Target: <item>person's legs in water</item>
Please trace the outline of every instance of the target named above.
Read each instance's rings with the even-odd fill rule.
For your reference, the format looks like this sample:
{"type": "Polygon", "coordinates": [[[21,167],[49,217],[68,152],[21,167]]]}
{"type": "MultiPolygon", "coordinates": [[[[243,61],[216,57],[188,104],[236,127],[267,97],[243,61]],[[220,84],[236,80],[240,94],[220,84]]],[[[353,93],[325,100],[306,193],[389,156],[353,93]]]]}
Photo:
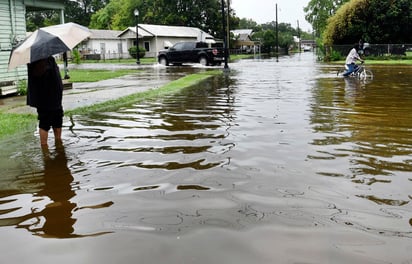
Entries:
{"type": "Polygon", "coordinates": [[[62,128],[60,127],[53,127],[53,129],[55,140],[56,143],[60,143],[61,141],[62,128]]]}
{"type": "Polygon", "coordinates": [[[39,126],[40,143],[42,146],[46,146],[48,141],[48,133],[51,127],[50,121],[49,114],[48,112],[42,109],[37,109],[38,114],[39,126]]]}
{"type": "Polygon", "coordinates": [[[48,143],[48,130],[46,130],[42,128],[39,127],[40,143],[42,146],[46,146],[48,145],[47,141],[48,143]]]}
{"type": "Polygon", "coordinates": [[[54,134],[55,139],[55,143],[57,143],[61,142],[62,127],[63,121],[63,114],[64,116],[63,110],[57,110],[53,112],[53,119],[52,126],[54,134]]]}
{"type": "Polygon", "coordinates": [[[63,112],[62,110],[52,111],[46,111],[38,110],[39,128],[40,142],[42,146],[48,144],[48,132],[52,126],[55,138],[56,143],[61,141],[61,139],[63,112]]]}
{"type": "Polygon", "coordinates": [[[350,75],[354,70],[354,64],[347,64],[347,70],[343,75],[344,77],[345,75],[345,77],[350,75]]]}

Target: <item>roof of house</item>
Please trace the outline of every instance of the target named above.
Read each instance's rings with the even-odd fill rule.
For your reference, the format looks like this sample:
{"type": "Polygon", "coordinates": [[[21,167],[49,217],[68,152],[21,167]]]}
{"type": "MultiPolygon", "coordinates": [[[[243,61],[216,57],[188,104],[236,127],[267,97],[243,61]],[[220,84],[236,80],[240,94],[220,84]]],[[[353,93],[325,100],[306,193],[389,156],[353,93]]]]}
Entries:
{"type": "Polygon", "coordinates": [[[238,29],[236,30],[231,30],[231,34],[232,32],[234,36],[235,36],[237,40],[242,41],[251,41],[251,36],[253,32],[253,30],[251,29],[238,29]]]}
{"type": "MultiPolygon", "coordinates": [[[[139,35],[142,35],[143,37],[147,36],[176,37],[191,37],[196,38],[200,36],[203,38],[209,38],[213,39],[214,37],[198,28],[193,27],[175,26],[156,25],[148,24],[139,24],[139,35]]],[[[128,31],[136,32],[136,27],[129,27],[118,35],[120,37],[128,31]]]]}
{"type": "Polygon", "coordinates": [[[251,29],[238,29],[234,30],[231,30],[231,31],[235,36],[240,35],[252,35],[253,30],[251,29]]]}
{"type": "Polygon", "coordinates": [[[102,30],[90,29],[91,33],[90,39],[117,39],[119,35],[122,31],[116,30],[102,30]]]}

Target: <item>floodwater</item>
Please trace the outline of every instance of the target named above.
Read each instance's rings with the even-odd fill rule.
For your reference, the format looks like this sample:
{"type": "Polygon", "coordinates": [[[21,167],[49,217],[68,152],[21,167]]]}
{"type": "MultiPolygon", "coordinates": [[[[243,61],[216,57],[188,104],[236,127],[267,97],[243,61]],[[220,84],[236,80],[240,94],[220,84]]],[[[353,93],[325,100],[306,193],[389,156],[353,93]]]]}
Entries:
{"type": "Polygon", "coordinates": [[[337,67],[318,63],[314,54],[306,53],[289,57],[246,60],[231,64],[231,72],[176,94],[123,107],[115,112],[105,112],[65,119],[63,145],[53,146],[43,152],[39,147],[37,132],[1,142],[0,215],[0,254],[2,261],[11,263],[277,263],[412,263],[412,67],[384,66],[371,68],[375,75],[373,80],[364,81],[335,77],[337,67]]]}

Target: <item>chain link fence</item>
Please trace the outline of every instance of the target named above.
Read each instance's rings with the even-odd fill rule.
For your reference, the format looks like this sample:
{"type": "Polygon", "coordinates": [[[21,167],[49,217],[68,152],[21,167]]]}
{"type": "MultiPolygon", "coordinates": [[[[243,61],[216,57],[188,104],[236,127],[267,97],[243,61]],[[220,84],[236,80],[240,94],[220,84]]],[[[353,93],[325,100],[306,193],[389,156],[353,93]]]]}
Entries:
{"type": "MultiPolygon", "coordinates": [[[[362,55],[367,56],[381,57],[382,56],[405,56],[412,57],[412,44],[374,44],[364,43],[363,48],[359,53],[362,55]]],[[[333,45],[332,48],[333,52],[338,53],[343,57],[345,57],[353,47],[353,45],[333,45]]]]}

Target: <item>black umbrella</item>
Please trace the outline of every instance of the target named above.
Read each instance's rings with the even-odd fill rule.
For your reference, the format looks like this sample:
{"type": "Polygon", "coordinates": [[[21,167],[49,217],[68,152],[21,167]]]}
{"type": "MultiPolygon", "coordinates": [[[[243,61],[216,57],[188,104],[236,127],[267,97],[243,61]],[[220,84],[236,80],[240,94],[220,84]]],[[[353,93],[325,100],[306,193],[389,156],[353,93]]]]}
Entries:
{"type": "Polygon", "coordinates": [[[91,35],[91,33],[88,28],[79,25],[74,23],[67,23],[41,28],[34,32],[15,48],[10,55],[9,66],[9,70],[17,66],[29,63],[60,53],[70,50],[82,41],[91,35]]]}

